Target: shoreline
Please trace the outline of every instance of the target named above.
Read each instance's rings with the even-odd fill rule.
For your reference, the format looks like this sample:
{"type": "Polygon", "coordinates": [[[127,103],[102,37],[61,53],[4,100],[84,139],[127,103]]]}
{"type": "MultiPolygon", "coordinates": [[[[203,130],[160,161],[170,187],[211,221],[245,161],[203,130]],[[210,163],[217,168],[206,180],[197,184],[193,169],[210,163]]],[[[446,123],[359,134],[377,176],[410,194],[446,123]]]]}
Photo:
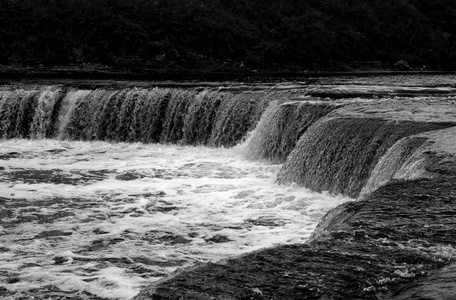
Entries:
{"type": "Polygon", "coordinates": [[[127,80],[150,81],[164,81],[168,80],[191,81],[199,80],[216,81],[249,81],[253,82],[258,81],[271,81],[284,79],[291,80],[307,79],[315,77],[319,77],[323,78],[327,77],[350,76],[354,77],[369,76],[422,75],[456,75],[456,70],[452,71],[442,71],[436,70],[432,71],[414,70],[405,71],[393,70],[369,70],[347,71],[298,71],[294,72],[288,71],[232,71],[222,72],[191,70],[175,70],[171,71],[161,70],[154,70],[130,71],[110,69],[56,68],[13,68],[0,66],[0,80],[43,79],[75,79],[98,80],[127,80]]]}

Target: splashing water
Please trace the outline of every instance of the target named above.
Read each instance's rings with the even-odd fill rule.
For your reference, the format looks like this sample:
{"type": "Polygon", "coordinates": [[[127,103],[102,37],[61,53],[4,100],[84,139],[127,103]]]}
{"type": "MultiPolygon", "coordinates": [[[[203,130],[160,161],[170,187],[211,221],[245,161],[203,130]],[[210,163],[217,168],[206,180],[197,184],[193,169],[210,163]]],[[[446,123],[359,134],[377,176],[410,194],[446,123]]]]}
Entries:
{"type": "Polygon", "coordinates": [[[99,140],[119,142],[168,143],[176,143],[190,145],[201,145],[230,147],[235,145],[243,139],[249,130],[253,129],[269,101],[277,97],[276,93],[265,93],[261,92],[237,94],[205,90],[198,92],[194,90],[157,88],[135,88],[83,90],[58,86],[27,86],[18,88],[3,86],[0,90],[0,138],[52,138],[76,140],[99,140]]]}
{"type": "Polygon", "coordinates": [[[247,142],[247,156],[253,159],[265,159],[279,163],[284,163],[294,148],[301,135],[314,123],[319,119],[338,107],[339,106],[329,103],[312,103],[309,101],[298,101],[282,103],[278,101],[272,101],[264,113],[255,130],[255,134],[250,136],[247,142]]]}
{"type": "Polygon", "coordinates": [[[370,118],[338,118],[332,113],[344,104],[313,100],[307,97],[296,97],[294,101],[275,93],[234,93],[161,88],[137,88],[84,90],[57,86],[29,86],[21,88],[0,87],[0,136],[4,138],[34,138],[39,140],[1,140],[0,158],[0,296],[6,299],[30,299],[34,297],[52,299],[130,299],[143,287],[179,268],[222,259],[247,252],[280,244],[305,242],[326,211],[349,199],[316,193],[289,183],[294,182],[316,189],[357,196],[373,172],[372,189],[397,172],[394,165],[407,159],[419,144],[390,147],[402,138],[421,132],[443,128],[448,125],[388,121],[370,118]],[[245,144],[229,149],[223,148],[213,149],[202,146],[230,147],[239,143],[258,122],[257,127],[245,144]],[[279,181],[290,185],[281,185],[275,183],[278,173],[279,181]],[[254,162],[245,157],[269,161],[254,162]]]}
{"type": "Polygon", "coordinates": [[[2,163],[0,189],[0,203],[3,207],[0,225],[0,289],[4,291],[4,299],[35,297],[54,299],[128,299],[134,296],[141,288],[179,268],[203,262],[215,261],[254,250],[279,244],[305,242],[325,211],[349,199],[315,193],[298,186],[280,186],[274,183],[280,165],[255,162],[244,159],[242,145],[231,149],[132,143],[119,143],[13,139],[2,141],[0,156],[2,163]]]}
{"type": "MultiPolygon", "coordinates": [[[[400,122],[369,118],[338,118],[324,117],[315,123],[303,134],[278,175],[278,183],[288,183],[293,182],[310,188],[317,191],[329,191],[333,194],[343,194],[354,198],[358,197],[362,189],[368,180],[371,173],[380,159],[394,143],[402,138],[423,132],[445,128],[449,125],[443,124],[422,123],[406,121],[400,122]]],[[[404,152],[400,155],[410,155],[404,152]]]]}

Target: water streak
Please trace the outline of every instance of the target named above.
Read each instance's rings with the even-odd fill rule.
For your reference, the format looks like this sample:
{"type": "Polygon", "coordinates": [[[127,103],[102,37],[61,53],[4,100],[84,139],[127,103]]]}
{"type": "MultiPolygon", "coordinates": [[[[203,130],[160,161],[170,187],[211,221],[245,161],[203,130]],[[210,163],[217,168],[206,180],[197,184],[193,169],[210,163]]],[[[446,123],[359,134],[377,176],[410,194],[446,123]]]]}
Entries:
{"type": "Polygon", "coordinates": [[[66,89],[56,86],[14,88],[5,86],[0,89],[0,136],[7,138],[53,138],[75,140],[96,140],[120,142],[166,143],[194,145],[225,146],[233,146],[240,142],[255,125],[269,102],[276,97],[274,93],[242,93],[238,94],[205,90],[199,92],[192,90],[157,88],[148,89],[144,88],[100,89],[87,90],[70,88],[66,89]]]}
{"type": "Polygon", "coordinates": [[[304,133],[291,155],[278,174],[278,183],[289,183],[293,182],[317,191],[328,191],[334,194],[341,194],[356,198],[367,181],[372,171],[380,159],[393,144],[402,138],[423,132],[445,128],[445,125],[427,123],[390,121],[379,119],[353,118],[324,118],[317,122],[304,133]]]}
{"type": "Polygon", "coordinates": [[[184,120],[183,139],[184,144],[195,145],[207,145],[212,133],[212,129],[214,124],[218,108],[224,99],[224,95],[219,93],[205,91],[198,94],[190,104],[187,114],[184,120]]]}
{"type": "Polygon", "coordinates": [[[388,182],[395,177],[396,172],[401,169],[404,164],[412,155],[415,151],[427,141],[427,138],[413,136],[409,137],[405,137],[394,144],[385,154],[380,160],[373,170],[369,179],[363,188],[359,196],[362,197],[369,194],[381,186],[385,185],[388,182]]]}
{"type": "Polygon", "coordinates": [[[245,134],[253,129],[253,128],[259,121],[265,109],[270,102],[277,99],[277,95],[273,93],[268,94],[262,93],[251,93],[247,94],[235,94],[227,95],[229,98],[221,104],[217,114],[216,122],[212,131],[210,146],[223,146],[227,147],[236,145],[240,141],[245,138],[245,134]]]}
{"type": "MultiPolygon", "coordinates": [[[[353,110],[356,100],[346,101],[315,100],[308,97],[292,97],[290,93],[256,91],[239,93],[205,90],[169,88],[76,89],[59,86],[2,86],[0,90],[0,138],[54,138],[70,140],[155,143],[221,147],[232,147],[247,138],[248,132],[252,132],[245,147],[247,157],[255,159],[265,159],[275,163],[286,163],[279,174],[278,183],[296,183],[318,191],[323,191],[357,197],[373,173],[367,192],[389,178],[395,171],[389,166],[387,172],[379,171],[372,172],[383,155],[400,139],[425,131],[440,129],[451,125],[439,125],[423,122],[389,121],[384,119],[368,118],[364,115],[376,102],[365,103],[363,109],[353,110]],[[378,172],[386,176],[381,181],[378,172]],[[291,97],[301,101],[290,101],[291,97]]],[[[384,161],[392,160],[386,166],[402,162],[413,153],[414,146],[403,148],[398,146],[392,149],[384,161]]],[[[392,114],[390,107],[386,112],[392,114]]]]}
{"type": "Polygon", "coordinates": [[[283,163],[294,148],[301,135],[315,122],[319,119],[338,107],[339,106],[326,102],[314,104],[306,101],[301,101],[282,103],[278,101],[273,101],[263,115],[255,130],[254,134],[249,138],[246,148],[247,156],[254,159],[265,159],[279,163],[283,163]]]}

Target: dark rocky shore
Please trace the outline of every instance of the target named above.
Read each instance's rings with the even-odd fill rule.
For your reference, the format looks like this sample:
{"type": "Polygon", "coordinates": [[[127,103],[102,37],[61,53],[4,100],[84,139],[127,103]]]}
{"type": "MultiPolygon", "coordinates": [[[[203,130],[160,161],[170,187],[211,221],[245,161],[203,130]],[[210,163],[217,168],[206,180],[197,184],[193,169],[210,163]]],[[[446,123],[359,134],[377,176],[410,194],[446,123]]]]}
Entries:
{"type": "MultiPolygon", "coordinates": [[[[282,246],[262,250],[229,260],[197,266],[176,272],[171,276],[151,285],[134,298],[135,300],[154,299],[282,299],[428,299],[456,299],[456,251],[453,247],[456,241],[456,129],[451,128],[427,132],[411,137],[420,141],[421,145],[400,168],[395,167],[386,184],[371,193],[367,193],[356,201],[346,203],[330,211],[322,220],[308,243],[282,246]]],[[[407,116],[407,111],[417,111],[411,108],[417,104],[412,102],[403,106],[399,103],[374,108],[376,113],[363,108],[345,109],[338,113],[340,117],[370,116],[400,122],[408,119],[423,122],[446,121],[436,116],[417,113],[407,116]]],[[[421,105],[422,112],[432,112],[431,106],[421,105]]]]}

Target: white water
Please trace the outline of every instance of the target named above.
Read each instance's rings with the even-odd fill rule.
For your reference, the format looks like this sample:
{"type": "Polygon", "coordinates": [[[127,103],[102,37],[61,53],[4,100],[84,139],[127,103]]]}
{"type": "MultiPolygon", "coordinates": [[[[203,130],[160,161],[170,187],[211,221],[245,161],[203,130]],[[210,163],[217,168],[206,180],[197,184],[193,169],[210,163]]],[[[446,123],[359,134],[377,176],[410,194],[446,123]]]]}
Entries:
{"type": "Polygon", "coordinates": [[[75,142],[51,140],[2,140],[0,144],[0,155],[9,154],[0,161],[0,197],[7,198],[1,206],[12,211],[12,215],[2,216],[0,228],[0,287],[9,290],[5,299],[34,296],[40,298],[40,293],[46,291],[55,299],[59,295],[70,295],[85,299],[95,296],[110,299],[130,299],[143,287],[179,268],[202,262],[215,261],[262,248],[280,244],[305,242],[325,212],[349,199],[312,192],[302,187],[276,185],[274,180],[280,166],[244,159],[242,146],[231,149],[197,147],[95,142],[75,142]],[[83,178],[91,175],[92,180],[74,185],[39,182],[45,180],[25,181],[12,174],[22,169],[30,170],[52,170],[62,178],[83,178]],[[131,175],[128,181],[116,179],[117,175],[131,175]],[[52,230],[60,230],[66,234],[52,234],[52,230]],[[44,216],[53,221],[41,221],[44,216]],[[64,213],[59,217],[51,217],[58,213],[64,213]],[[28,204],[15,206],[15,202],[28,204]]]}

